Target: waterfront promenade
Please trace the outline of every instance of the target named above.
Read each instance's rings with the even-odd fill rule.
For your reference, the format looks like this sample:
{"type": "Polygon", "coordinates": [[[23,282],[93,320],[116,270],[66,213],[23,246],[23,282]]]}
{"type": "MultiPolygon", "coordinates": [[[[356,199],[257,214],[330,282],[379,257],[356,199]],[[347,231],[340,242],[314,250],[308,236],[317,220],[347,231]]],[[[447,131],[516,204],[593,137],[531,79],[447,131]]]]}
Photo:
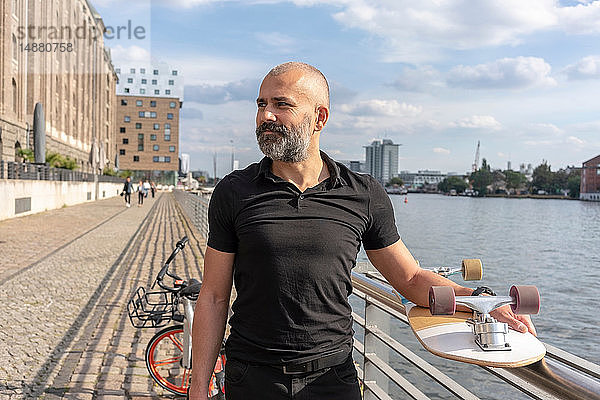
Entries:
{"type": "Polygon", "coordinates": [[[127,301],[137,287],[149,285],[178,239],[186,235],[191,239],[188,247],[175,260],[174,271],[183,276],[200,278],[205,241],[184,217],[172,193],[158,193],[157,198],[147,198],[143,207],[126,208],[121,197],[93,202],[0,222],[0,305],[0,399],[40,398],[45,399],[95,399],[173,398],[150,380],[144,361],[144,350],[155,329],[135,329],[130,324],[126,308],[127,301]]]}

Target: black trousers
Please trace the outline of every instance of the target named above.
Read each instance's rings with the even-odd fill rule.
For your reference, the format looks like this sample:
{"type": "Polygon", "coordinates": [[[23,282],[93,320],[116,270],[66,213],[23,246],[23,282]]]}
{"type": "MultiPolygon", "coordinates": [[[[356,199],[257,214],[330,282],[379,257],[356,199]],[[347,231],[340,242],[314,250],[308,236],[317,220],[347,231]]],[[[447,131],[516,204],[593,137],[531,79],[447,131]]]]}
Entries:
{"type": "Polygon", "coordinates": [[[143,204],[144,197],[144,193],[140,191],[139,193],[138,191],[138,204],[143,204]]]}
{"type": "Polygon", "coordinates": [[[131,193],[129,193],[125,192],[124,197],[126,203],[129,204],[131,203],[131,193]]]}
{"type": "Polygon", "coordinates": [[[228,359],[226,363],[225,390],[227,400],[351,400],[358,400],[362,398],[355,367],[351,355],[345,362],[337,366],[310,373],[290,375],[284,374],[280,367],[249,364],[235,359],[228,359]]]}

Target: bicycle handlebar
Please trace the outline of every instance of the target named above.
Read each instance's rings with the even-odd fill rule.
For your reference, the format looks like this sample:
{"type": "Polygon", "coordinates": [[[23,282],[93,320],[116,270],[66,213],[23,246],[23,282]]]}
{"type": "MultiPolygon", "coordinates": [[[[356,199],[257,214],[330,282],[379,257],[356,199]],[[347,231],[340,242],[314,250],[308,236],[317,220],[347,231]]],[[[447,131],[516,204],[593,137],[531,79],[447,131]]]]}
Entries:
{"type": "Polygon", "coordinates": [[[162,288],[169,291],[177,291],[181,289],[179,288],[169,287],[164,285],[162,282],[165,275],[169,276],[177,280],[181,280],[181,278],[175,274],[170,273],[168,270],[170,264],[175,257],[185,246],[189,241],[188,237],[185,236],[177,242],[175,248],[168,258],[164,265],[159,272],[154,283],[152,286],[153,288],[156,283],[162,288]]]}

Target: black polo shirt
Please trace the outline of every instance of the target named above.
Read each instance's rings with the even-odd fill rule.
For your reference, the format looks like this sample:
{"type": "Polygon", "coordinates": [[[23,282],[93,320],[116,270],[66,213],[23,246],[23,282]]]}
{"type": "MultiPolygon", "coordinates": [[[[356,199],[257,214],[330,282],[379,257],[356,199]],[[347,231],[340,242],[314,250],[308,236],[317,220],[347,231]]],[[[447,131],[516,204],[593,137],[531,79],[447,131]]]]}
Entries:
{"type": "Polygon", "coordinates": [[[351,351],[353,334],[351,310],[347,297],[352,293],[351,274],[361,242],[366,250],[385,248],[399,240],[390,199],[381,185],[369,175],[357,174],[321,153],[331,176],[319,184],[302,192],[295,186],[271,173],[272,161],[268,158],[226,176],[216,187],[210,201],[208,246],[223,252],[236,253],[234,265],[234,280],[237,296],[232,306],[233,314],[230,320],[231,332],[227,342],[227,356],[255,363],[278,364],[343,348],[351,351]]]}

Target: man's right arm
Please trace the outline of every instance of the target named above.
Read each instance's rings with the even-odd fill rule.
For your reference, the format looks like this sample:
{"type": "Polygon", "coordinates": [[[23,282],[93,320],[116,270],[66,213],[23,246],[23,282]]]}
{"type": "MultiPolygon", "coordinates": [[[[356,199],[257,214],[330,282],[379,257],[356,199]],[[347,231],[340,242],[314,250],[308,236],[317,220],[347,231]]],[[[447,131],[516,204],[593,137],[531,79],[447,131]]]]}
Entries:
{"type": "Polygon", "coordinates": [[[227,317],[233,277],[233,268],[235,253],[226,253],[207,247],[204,260],[204,269],[202,286],[196,303],[192,331],[192,355],[193,365],[190,392],[190,399],[196,400],[200,399],[205,400],[208,396],[208,384],[216,362],[217,355],[223,339],[227,317]]]}

